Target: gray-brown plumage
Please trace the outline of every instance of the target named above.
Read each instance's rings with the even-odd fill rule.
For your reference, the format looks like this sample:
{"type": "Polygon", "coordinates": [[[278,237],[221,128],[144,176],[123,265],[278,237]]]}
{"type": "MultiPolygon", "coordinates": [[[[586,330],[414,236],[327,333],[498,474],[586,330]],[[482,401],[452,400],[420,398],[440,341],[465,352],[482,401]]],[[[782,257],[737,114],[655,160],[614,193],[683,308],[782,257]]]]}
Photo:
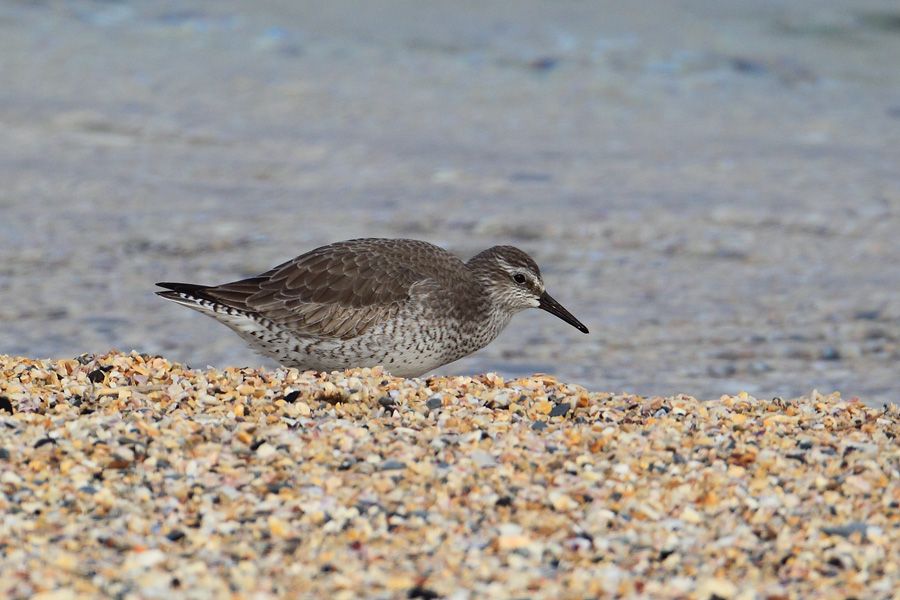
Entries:
{"type": "Polygon", "coordinates": [[[533,307],[544,308],[587,334],[589,330],[545,292],[539,268],[525,252],[510,246],[496,246],[482,252],[466,262],[432,244],[416,240],[367,238],[338,242],[308,252],[255,277],[216,286],[176,283],[158,283],[169,291],[156,292],[163,297],[204,313],[228,325],[259,351],[287,366],[318,370],[330,370],[381,365],[397,376],[417,376],[476,351],[494,339],[517,311],[533,307]]]}

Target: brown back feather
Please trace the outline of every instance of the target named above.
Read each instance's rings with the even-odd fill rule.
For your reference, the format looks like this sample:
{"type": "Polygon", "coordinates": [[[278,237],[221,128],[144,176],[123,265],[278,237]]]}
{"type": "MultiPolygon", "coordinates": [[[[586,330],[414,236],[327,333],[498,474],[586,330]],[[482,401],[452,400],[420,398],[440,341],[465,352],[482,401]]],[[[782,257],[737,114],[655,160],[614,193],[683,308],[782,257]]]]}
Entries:
{"type": "Polygon", "coordinates": [[[443,249],[423,241],[368,238],[340,242],[318,248],[280,265],[256,277],[207,288],[204,293],[225,305],[259,315],[300,334],[347,339],[359,335],[374,324],[393,317],[409,297],[414,284],[430,280],[437,284],[446,283],[447,271],[466,270],[465,264],[458,258],[443,249]]]}

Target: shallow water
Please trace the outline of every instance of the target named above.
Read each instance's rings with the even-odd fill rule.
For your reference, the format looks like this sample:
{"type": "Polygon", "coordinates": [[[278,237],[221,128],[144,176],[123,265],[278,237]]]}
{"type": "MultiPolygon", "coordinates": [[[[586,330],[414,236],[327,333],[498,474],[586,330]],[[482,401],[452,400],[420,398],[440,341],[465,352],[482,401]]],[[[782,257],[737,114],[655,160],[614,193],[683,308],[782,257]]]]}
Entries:
{"type": "Polygon", "coordinates": [[[196,365],[264,364],[222,325],[153,296],[155,280],[216,283],[252,274],[323,243],[360,235],[425,238],[467,256],[496,243],[518,244],[539,259],[551,293],[591,328],[589,337],[538,311],[521,314],[495,344],[443,371],[524,373],[538,368],[598,389],[712,397],[741,390],[774,397],[835,388],[873,403],[897,401],[900,328],[900,69],[900,14],[894,2],[741,2],[544,3],[528,1],[513,4],[460,2],[426,8],[414,2],[340,3],[258,2],[141,3],[0,3],[0,294],[0,352],[38,356],[67,356],[114,347],[158,353],[196,365]]]}

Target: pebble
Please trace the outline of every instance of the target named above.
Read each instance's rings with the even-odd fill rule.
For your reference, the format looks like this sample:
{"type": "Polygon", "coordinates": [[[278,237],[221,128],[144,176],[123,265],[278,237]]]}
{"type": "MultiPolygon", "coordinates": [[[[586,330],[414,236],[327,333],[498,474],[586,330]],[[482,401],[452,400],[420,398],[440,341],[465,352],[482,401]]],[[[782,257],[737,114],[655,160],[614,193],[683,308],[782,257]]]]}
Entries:
{"type": "Polygon", "coordinates": [[[570,403],[563,402],[558,404],[553,407],[549,414],[550,417],[554,417],[563,416],[567,415],[571,407],[570,403]]]}
{"type": "Polygon", "coordinates": [[[404,380],[390,377],[377,368],[325,374],[287,369],[189,369],[160,357],[113,353],[56,361],[0,356],[0,396],[10,399],[11,411],[0,411],[0,569],[16,576],[0,578],[0,597],[181,597],[188,589],[193,598],[273,598],[301,588],[309,597],[669,597],[700,598],[889,597],[896,588],[900,558],[900,411],[814,391],[798,399],[763,399],[744,393],[705,402],[683,395],[651,397],[595,392],[542,375],[506,381],[494,375],[404,380]]]}
{"type": "Polygon", "coordinates": [[[489,453],[481,450],[477,450],[471,453],[470,458],[474,464],[480,468],[484,468],[496,466],[496,459],[489,453]]]}
{"type": "Polygon", "coordinates": [[[395,460],[387,460],[381,464],[380,468],[382,471],[395,470],[402,470],[406,468],[406,464],[403,462],[395,460]]]}
{"type": "Polygon", "coordinates": [[[823,532],[829,535],[836,535],[838,536],[847,537],[854,533],[858,533],[865,538],[868,528],[867,524],[863,522],[853,522],[846,524],[821,528],[823,532]]]}

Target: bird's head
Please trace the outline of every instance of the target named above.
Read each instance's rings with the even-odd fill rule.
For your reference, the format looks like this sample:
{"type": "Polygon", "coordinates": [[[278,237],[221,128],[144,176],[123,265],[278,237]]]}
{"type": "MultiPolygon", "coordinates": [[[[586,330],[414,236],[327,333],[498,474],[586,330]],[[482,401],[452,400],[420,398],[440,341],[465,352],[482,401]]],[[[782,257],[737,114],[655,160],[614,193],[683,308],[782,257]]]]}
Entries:
{"type": "Polygon", "coordinates": [[[496,305],[511,314],[530,308],[540,308],[564,320],[584,333],[588,333],[588,329],[546,292],[540,270],[536,263],[527,253],[513,246],[494,246],[478,254],[468,261],[468,265],[496,305]]]}

